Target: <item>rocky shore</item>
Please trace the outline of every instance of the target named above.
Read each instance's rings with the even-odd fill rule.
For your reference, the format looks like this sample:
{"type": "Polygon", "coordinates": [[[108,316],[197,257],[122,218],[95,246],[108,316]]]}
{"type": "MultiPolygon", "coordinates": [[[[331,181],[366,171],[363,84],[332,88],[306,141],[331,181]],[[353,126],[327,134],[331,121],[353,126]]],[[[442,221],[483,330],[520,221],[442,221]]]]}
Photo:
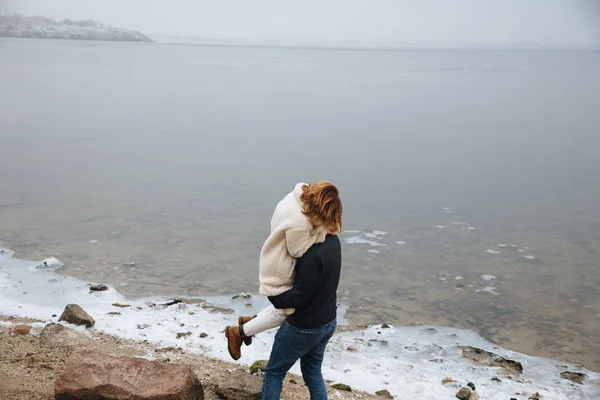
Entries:
{"type": "Polygon", "coordinates": [[[51,39],[87,40],[104,41],[153,42],[150,38],[140,32],[106,26],[96,21],[76,21],[68,19],[57,21],[48,18],[40,17],[25,17],[18,15],[0,15],[0,37],[32,38],[51,39]]]}
{"type": "MultiPolygon", "coordinates": [[[[207,400],[226,399],[259,399],[262,383],[260,369],[253,374],[249,368],[238,365],[191,354],[179,347],[157,348],[146,343],[124,340],[108,335],[86,331],[53,323],[45,324],[35,320],[0,316],[0,373],[0,399],[23,400],[48,400],[58,398],[68,390],[74,390],[77,384],[94,388],[94,383],[89,380],[81,380],[77,383],[83,372],[96,368],[98,379],[112,380],[115,385],[115,375],[124,377],[122,386],[134,390],[142,390],[153,395],[171,389],[194,394],[190,399],[203,398],[207,400]],[[135,366],[144,372],[133,379],[125,374],[109,374],[135,366]],[[157,373],[170,379],[151,379],[157,373]],[[17,326],[33,327],[26,332],[17,326]]],[[[301,378],[290,374],[285,380],[282,399],[307,399],[308,392],[301,378]]],[[[355,391],[349,392],[329,386],[331,398],[346,399],[381,399],[381,397],[355,391]]]]}

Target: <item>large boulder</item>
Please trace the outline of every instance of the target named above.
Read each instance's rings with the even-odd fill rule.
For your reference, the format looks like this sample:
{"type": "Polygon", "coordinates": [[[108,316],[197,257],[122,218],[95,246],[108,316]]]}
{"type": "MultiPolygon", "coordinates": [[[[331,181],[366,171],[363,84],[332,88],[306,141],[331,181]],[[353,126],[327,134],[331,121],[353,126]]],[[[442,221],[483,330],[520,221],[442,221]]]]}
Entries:
{"type": "Polygon", "coordinates": [[[70,304],[65,307],[65,309],[59,319],[59,321],[64,321],[72,324],[79,325],[84,325],[89,328],[95,324],[95,320],[77,304],[70,304]]]}
{"type": "Polygon", "coordinates": [[[87,399],[106,400],[204,400],[204,392],[202,384],[190,368],[186,365],[161,362],[132,357],[117,357],[91,350],[81,350],[75,352],[68,358],[62,371],[55,384],[55,400],[82,400],[87,399]]]}

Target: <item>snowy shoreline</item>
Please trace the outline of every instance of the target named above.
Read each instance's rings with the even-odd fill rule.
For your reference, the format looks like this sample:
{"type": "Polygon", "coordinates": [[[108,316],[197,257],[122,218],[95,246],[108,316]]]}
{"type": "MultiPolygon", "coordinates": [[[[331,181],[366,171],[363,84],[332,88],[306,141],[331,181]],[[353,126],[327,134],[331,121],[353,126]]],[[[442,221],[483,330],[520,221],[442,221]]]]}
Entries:
{"type": "MultiPolygon", "coordinates": [[[[445,377],[451,377],[463,385],[474,381],[482,398],[504,400],[511,397],[526,400],[535,393],[541,393],[547,399],[590,399],[600,395],[600,375],[569,363],[529,356],[497,347],[474,332],[444,327],[392,327],[385,329],[378,325],[363,330],[336,334],[328,349],[323,372],[327,379],[350,384],[353,388],[373,393],[384,388],[399,398],[415,396],[424,399],[453,398],[457,386],[440,384],[445,377]],[[475,364],[465,359],[459,346],[473,346],[522,363],[524,371],[520,376],[509,377],[501,368],[475,364]],[[586,373],[587,379],[582,386],[560,378],[560,373],[567,370],[586,373]]],[[[107,291],[93,292],[89,290],[90,283],[76,278],[54,274],[62,264],[53,258],[44,263],[15,259],[10,249],[0,249],[0,314],[33,318],[48,322],[56,322],[66,304],[77,303],[97,320],[92,330],[131,340],[145,340],[157,346],[179,346],[187,351],[230,362],[221,331],[225,325],[233,323],[238,315],[254,313],[265,305],[267,300],[261,297],[233,296],[205,297],[201,299],[180,298],[182,302],[165,306],[173,298],[155,297],[127,299],[110,286],[107,291]]],[[[243,348],[243,358],[236,364],[251,365],[256,359],[267,359],[275,332],[267,332],[257,337],[252,346],[243,348]]],[[[340,324],[348,323],[343,318],[346,309],[340,306],[340,324]]],[[[297,365],[291,372],[300,374],[297,365]]]]}

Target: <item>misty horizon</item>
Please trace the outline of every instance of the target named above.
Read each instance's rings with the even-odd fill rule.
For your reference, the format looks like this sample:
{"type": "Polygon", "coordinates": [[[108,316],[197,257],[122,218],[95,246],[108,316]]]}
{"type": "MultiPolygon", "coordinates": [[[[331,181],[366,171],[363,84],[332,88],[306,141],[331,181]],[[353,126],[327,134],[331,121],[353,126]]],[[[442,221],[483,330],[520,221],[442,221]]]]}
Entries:
{"type": "Polygon", "coordinates": [[[181,38],[227,44],[233,42],[273,44],[278,45],[394,47],[467,47],[490,48],[507,47],[546,48],[600,48],[600,8],[592,1],[569,2],[562,0],[532,0],[525,4],[514,0],[503,2],[487,0],[459,0],[450,5],[441,1],[420,4],[415,2],[382,0],[371,2],[334,0],[325,5],[312,0],[298,4],[284,6],[279,2],[271,0],[258,0],[250,5],[238,0],[192,2],[187,0],[166,3],[155,0],[119,2],[114,0],[94,1],[57,0],[50,2],[38,0],[4,0],[0,13],[18,13],[28,16],[37,15],[57,19],[95,20],[114,27],[136,30],[159,39],[181,38]]]}

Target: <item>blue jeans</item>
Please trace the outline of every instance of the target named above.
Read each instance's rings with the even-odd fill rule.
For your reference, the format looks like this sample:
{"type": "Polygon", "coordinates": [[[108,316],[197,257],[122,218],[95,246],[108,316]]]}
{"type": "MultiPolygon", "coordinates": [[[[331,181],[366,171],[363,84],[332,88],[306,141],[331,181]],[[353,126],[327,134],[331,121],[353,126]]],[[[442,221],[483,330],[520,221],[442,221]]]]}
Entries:
{"type": "Polygon", "coordinates": [[[333,335],[337,324],[335,320],[327,325],[316,329],[305,329],[295,328],[285,320],[276,335],[268,364],[266,368],[263,383],[262,400],[279,400],[284,378],[291,367],[300,359],[302,375],[310,393],[310,400],[327,400],[327,392],[321,369],[326,346],[333,335]]]}

